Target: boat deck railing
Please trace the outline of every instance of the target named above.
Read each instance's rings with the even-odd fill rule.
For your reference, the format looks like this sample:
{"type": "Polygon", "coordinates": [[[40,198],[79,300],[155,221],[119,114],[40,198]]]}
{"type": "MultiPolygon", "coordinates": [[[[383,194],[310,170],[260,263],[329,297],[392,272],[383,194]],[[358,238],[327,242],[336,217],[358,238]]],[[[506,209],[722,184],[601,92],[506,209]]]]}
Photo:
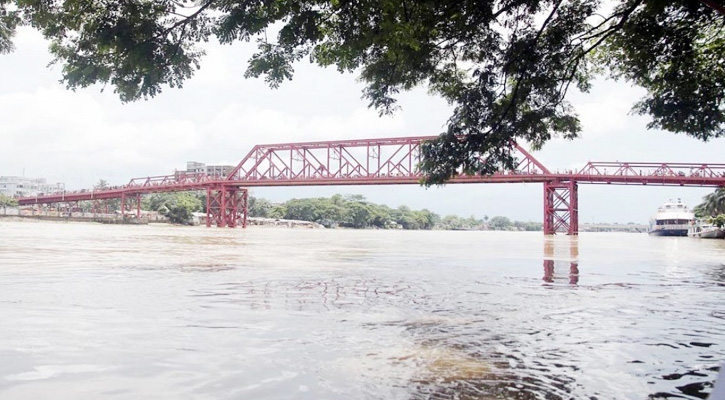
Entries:
{"type": "Polygon", "coordinates": [[[663,230],[682,229],[686,230],[691,226],[688,224],[668,224],[666,225],[656,225],[652,226],[652,231],[663,230]]]}

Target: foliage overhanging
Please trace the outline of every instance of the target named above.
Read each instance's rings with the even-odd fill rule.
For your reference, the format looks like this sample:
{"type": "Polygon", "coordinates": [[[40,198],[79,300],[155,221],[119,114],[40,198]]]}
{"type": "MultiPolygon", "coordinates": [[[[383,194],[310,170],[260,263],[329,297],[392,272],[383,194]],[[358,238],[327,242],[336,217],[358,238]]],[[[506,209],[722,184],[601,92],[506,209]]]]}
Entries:
{"type": "Polygon", "coordinates": [[[18,25],[29,25],[41,31],[51,42],[51,51],[63,68],[62,79],[71,90],[99,83],[111,85],[124,102],[156,96],[164,86],[179,87],[199,68],[203,52],[198,45],[215,37],[222,43],[257,40],[258,52],[250,59],[245,77],[261,77],[273,88],[292,77],[294,63],[305,57],[322,66],[335,66],[342,72],[357,72],[365,86],[363,97],[382,114],[394,112],[397,93],[423,84],[455,106],[444,134],[424,146],[422,167],[428,184],[438,184],[460,173],[488,173],[512,166],[511,141],[524,139],[537,148],[554,136],[574,139],[582,129],[577,115],[565,97],[572,85],[587,92],[594,77],[601,74],[631,82],[646,89],[647,94],[632,111],[652,117],[649,127],[689,135],[702,140],[725,136],[725,20],[723,6],[715,0],[454,0],[362,0],[0,0],[0,53],[12,51],[12,37],[18,25]]]}

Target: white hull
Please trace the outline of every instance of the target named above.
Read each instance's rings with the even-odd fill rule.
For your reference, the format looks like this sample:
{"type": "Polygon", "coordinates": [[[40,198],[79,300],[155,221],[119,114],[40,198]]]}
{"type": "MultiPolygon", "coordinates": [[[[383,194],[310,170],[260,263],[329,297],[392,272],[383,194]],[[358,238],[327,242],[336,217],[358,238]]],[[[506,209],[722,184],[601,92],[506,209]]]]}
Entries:
{"type": "Polygon", "coordinates": [[[650,225],[649,234],[655,236],[688,236],[688,230],[694,221],[694,214],[688,209],[686,204],[682,203],[678,198],[677,202],[669,202],[664,204],[658,208],[657,212],[650,221],[650,225]]]}
{"type": "Polygon", "coordinates": [[[653,236],[688,236],[688,225],[672,225],[670,226],[655,226],[650,229],[648,233],[653,236]]]}
{"type": "Polygon", "coordinates": [[[718,239],[725,238],[725,230],[716,228],[705,228],[698,232],[694,232],[691,230],[688,234],[689,237],[699,238],[703,238],[718,239]]]}

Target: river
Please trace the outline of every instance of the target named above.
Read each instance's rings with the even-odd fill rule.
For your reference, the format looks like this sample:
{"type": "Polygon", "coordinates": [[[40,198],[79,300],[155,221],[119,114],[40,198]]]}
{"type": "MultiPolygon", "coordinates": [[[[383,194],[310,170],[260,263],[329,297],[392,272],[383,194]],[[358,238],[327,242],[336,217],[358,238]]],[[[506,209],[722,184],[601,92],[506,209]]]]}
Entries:
{"type": "Polygon", "coordinates": [[[631,233],[586,233],[578,237],[545,238],[540,232],[474,232],[249,228],[245,230],[161,225],[129,226],[77,223],[19,222],[0,219],[0,399],[596,399],[705,398],[725,356],[725,240],[653,237],[631,233]]]}

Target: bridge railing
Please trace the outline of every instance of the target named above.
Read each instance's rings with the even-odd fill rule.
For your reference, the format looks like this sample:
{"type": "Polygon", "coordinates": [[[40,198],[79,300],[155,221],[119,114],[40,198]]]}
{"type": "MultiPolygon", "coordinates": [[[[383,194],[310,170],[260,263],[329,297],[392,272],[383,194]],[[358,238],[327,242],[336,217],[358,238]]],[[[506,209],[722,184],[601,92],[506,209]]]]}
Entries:
{"type": "Polygon", "coordinates": [[[128,188],[143,188],[155,186],[169,186],[178,185],[199,184],[208,182],[214,180],[220,180],[225,179],[220,175],[208,175],[204,173],[198,173],[181,171],[171,175],[166,175],[152,176],[140,178],[132,178],[125,187],[128,188]]]}
{"type": "Polygon", "coordinates": [[[708,163],[704,164],[692,163],[658,163],[636,162],[589,162],[580,170],[576,173],[577,175],[600,176],[629,177],[665,177],[688,178],[725,178],[725,164],[718,164],[708,163]]]}

